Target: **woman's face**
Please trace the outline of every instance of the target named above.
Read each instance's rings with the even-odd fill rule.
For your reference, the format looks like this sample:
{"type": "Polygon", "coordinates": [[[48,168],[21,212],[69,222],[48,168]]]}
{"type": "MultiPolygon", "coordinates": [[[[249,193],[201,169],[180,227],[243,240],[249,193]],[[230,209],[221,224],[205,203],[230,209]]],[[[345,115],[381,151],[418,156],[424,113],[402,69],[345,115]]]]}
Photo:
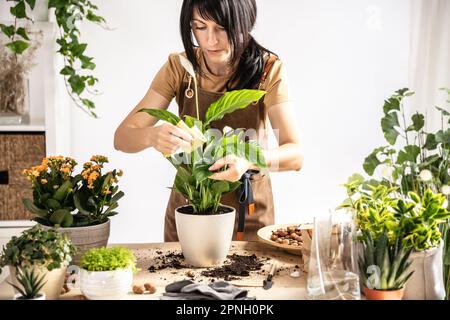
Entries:
{"type": "Polygon", "coordinates": [[[213,63],[223,64],[229,62],[231,55],[231,47],[229,43],[227,34],[225,29],[212,20],[204,20],[199,14],[197,10],[194,10],[192,24],[192,29],[197,42],[209,61],[213,63]]]}

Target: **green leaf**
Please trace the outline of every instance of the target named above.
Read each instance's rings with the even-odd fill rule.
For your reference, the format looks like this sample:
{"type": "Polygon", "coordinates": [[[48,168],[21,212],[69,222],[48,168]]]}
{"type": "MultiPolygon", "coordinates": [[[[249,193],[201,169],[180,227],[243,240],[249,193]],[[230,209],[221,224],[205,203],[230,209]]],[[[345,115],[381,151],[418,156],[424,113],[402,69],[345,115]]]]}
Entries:
{"type": "Polygon", "coordinates": [[[138,111],[139,112],[144,112],[161,120],[163,120],[172,124],[176,126],[180,120],[180,118],[174,114],[169,111],[160,109],[145,109],[145,108],[138,111]]]}
{"type": "Polygon", "coordinates": [[[94,102],[88,99],[84,98],[80,100],[82,101],[82,103],[89,109],[94,109],[95,107],[95,106],[94,102]]]}
{"type": "Polygon", "coordinates": [[[425,149],[432,150],[436,149],[438,142],[437,142],[434,134],[430,133],[429,132],[426,136],[426,141],[424,147],[425,149]]]}
{"type": "Polygon", "coordinates": [[[399,134],[397,130],[394,128],[399,126],[398,117],[397,113],[396,112],[392,112],[388,114],[387,114],[382,118],[381,123],[382,130],[384,134],[385,139],[392,145],[394,145],[399,134]]]}
{"type": "Polygon", "coordinates": [[[22,54],[29,46],[30,45],[26,42],[21,40],[17,40],[6,44],[5,46],[9,48],[13,53],[18,54],[22,54]]]}
{"type": "Polygon", "coordinates": [[[25,197],[22,201],[25,207],[31,212],[41,217],[47,217],[48,211],[43,209],[38,208],[30,199],[25,199],[25,197]]]}
{"type": "Polygon", "coordinates": [[[221,194],[225,193],[229,191],[229,184],[228,182],[223,180],[219,180],[219,181],[214,182],[211,187],[212,192],[216,194],[221,194]]]}
{"type": "Polygon", "coordinates": [[[377,167],[381,162],[378,158],[377,156],[379,153],[384,151],[386,147],[381,147],[374,149],[370,155],[366,157],[363,164],[363,168],[368,175],[372,176],[374,172],[377,167]]]}
{"type": "Polygon", "coordinates": [[[78,192],[77,191],[74,195],[73,200],[74,198],[74,204],[75,206],[79,211],[81,213],[84,215],[88,215],[87,216],[91,214],[91,212],[85,209],[82,204],[83,200],[85,197],[78,192]]]}
{"type": "Polygon", "coordinates": [[[91,10],[88,10],[88,12],[86,16],[86,19],[92,22],[98,23],[105,22],[105,19],[103,17],[95,15],[91,10]]]}
{"type": "Polygon", "coordinates": [[[78,57],[82,56],[82,55],[86,49],[87,48],[87,44],[85,43],[80,43],[82,44],[76,43],[72,43],[71,46],[71,51],[73,55],[73,56],[78,57]]]}
{"type": "Polygon", "coordinates": [[[70,180],[66,180],[57,190],[53,196],[53,200],[54,199],[60,202],[65,198],[68,192],[70,192],[72,185],[71,181],[70,180]]]}
{"type": "Polygon", "coordinates": [[[120,191],[114,195],[111,199],[111,203],[117,202],[119,200],[124,196],[124,192],[122,191],[120,191]]]}
{"type": "Polygon", "coordinates": [[[25,29],[21,27],[17,29],[16,34],[20,35],[20,36],[26,40],[30,40],[25,29]]]}
{"type": "Polygon", "coordinates": [[[60,9],[64,8],[67,2],[66,0],[49,0],[48,8],[53,8],[60,9]]]}
{"type": "Polygon", "coordinates": [[[450,116],[450,113],[444,109],[436,106],[435,108],[441,112],[444,116],[450,116]]]}
{"type": "Polygon", "coordinates": [[[383,112],[386,114],[390,113],[392,110],[396,110],[398,111],[400,110],[400,106],[399,101],[396,97],[390,97],[387,101],[386,99],[383,108],[383,112]]]}
{"type": "Polygon", "coordinates": [[[75,74],[69,77],[68,81],[72,89],[72,91],[78,95],[79,95],[83,92],[85,88],[85,84],[81,77],[75,74]]]}
{"type": "Polygon", "coordinates": [[[95,69],[96,66],[95,63],[91,62],[93,59],[92,57],[82,56],[80,56],[79,59],[82,62],[81,67],[83,69],[87,69],[91,70],[95,69]]]}
{"type": "Polygon", "coordinates": [[[0,28],[3,33],[8,37],[11,38],[14,34],[14,27],[13,25],[7,26],[3,24],[0,24],[0,28]]]}
{"type": "Polygon", "coordinates": [[[411,119],[412,119],[413,124],[412,127],[415,131],[420,131],[423,127],[425,122],[424,120],[424,116],[421,114],[417,113],[413,115],[411,119]]]}
{"type": "Polygon", "coordinates": [[[437,142],[440,143],[448,145],[450,145],[450,128],[445,131],[440,130],[437,132],[435,137],[437,142]]]}
{"type": "Polygon", "coordinates": [[[69,211],[65,209],[60,209],[56,211],[51,215],[50,220],[53,224],[58,225],[62,225],[62,222],[66,219],[70,219],[66,217],[69,215],[71,215],[70,211],[69,211]]]}
{"type": "Polygon", "coordinates": [[[194,126],[195,122],[199,121],[194,117],[188,115],[184,115],[185,120],[184,120],[186,124],[189,128],[192,128],[194,126]]]}
{"type": "Polygon", "coordinates": [[[420,149],[418,146],[414,145],[408,145],[404,148],[405,149],[400,151],[397,160],[397,164],[402,164],[406,161],[408,161],[416,163],[418,155],[420,154],[420,149]]]}
{"type": "Polygon", "coordinates": [[[206,113],[205,121],[205,125],[209,125],[212,121],[216,121],[222,119],[225,114],[231,113],[239,109],[243,109],[250,105],[253,102],[257,101],[263,97],[267,92],[260,90],[242,89],[244,90],[240,90],[230,91],[226,93],[219,99],[210,105],[206,113]]]}
{"type": "Polygon", "coordinates": [[[54,211],[61,209],[61,204],[57,200],[50,198],[46,200],[46,203],[47,207],[54,211]]]}
{"type": "Polygon", "coordinates": [[[36,0],[24,0],[27,2],[31,9],[34,9],[36,0]]]}
{"type": "Polygon", "coordinates": [[[10,13],[14,16],[20,19],[28,17],[26,15],[25,2],[20,2],[15,6],[10,8],[10,13]]]}
{"type": "Polygon", "coordinates": [[[62,70],[61,68],[60,74],[65,75],[66,75],[70,76],[75,74],[75,70],[70,66],[65,66],[62,70]]]}

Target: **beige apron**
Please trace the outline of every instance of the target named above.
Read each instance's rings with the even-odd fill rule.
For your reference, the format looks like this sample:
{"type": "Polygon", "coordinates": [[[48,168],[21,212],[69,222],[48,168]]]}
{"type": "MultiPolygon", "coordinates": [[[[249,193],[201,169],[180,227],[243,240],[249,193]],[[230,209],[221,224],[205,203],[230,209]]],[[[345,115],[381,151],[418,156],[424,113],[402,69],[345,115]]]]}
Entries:
{"type": "MultiPolygon", "coordinates": [[[[245,235],[243,239],[239,236],[239,240],[247,240],[248,241],[257,240],[256,232],[260,228],[274,223],[274,207],[272,189],[270,177],[268,173],[264,174],[259,173],[251,177],[251,185],[253,192],[254,209],[252,214],[245,215],[245,235]]],[[[222,130],[226,125],[234,129],[238,128],[255,129],[257,134],[257,138],[259,143],[263,148],[267,148],[267,140],[268,136],[267,127],[267,115],[265,106],[262,98],[258,103],[224,116],[221,120],[212,122],[210,127],[222,130]]],[[[164,242],[178,241],[175,219],[175,209],[181,206],[188,204],[186,198],[172,189],[167,207],[165,217],[164,242]]],[[[195,96],[190,98],[186,97],[185,92],[189,84],[187,73],[181,84],[176,98],[179,108],[179,115],[181,119],[185,114],[196,118],[195,96]]],[[[198,88],[199,113],[200,118],[203,122],[208,106],[221,97],[224,93],[209,92],[198,88]]],[[[222,195],[220,203],[230,206],[236,209],[236,220],[232,239],[236,240],[238,226],[239,210],[239,204],[237,192],[236,191],[222,195]]],[[[275,58],[272,54],[267,62],[263,77],[261,79],[260,88],[264,90],[264,81],[273,64],[275,58]]]]}

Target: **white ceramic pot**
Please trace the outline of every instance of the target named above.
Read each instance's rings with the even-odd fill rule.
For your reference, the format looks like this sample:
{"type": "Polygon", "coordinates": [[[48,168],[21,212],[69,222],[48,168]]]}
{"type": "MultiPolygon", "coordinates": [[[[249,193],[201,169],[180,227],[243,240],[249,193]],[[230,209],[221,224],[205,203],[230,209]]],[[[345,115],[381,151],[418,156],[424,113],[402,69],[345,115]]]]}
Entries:
{"type": "Polygon", "coordinates": [[[189,214],[183,213],[179,211],[182,207],[175,209],[175,217],[178,236],[182,251],[187,263],[192,266],[197,267],[209,267],[221,264],[225,260],[230,248],[232,239],[235,220],[235,209],[228,206],[220,206],[231,209],[229,213],[207,215],[189,214]]]}
{"type": "Polygon", "coordinates": [[[123,299],[129,291],[131,287],[133,279],[133,273],[131,268],[124,269],[120,269],[109,271],[88,271],[84,269],[80,269],[80,290],[85,297],[91,300],[112,300],[123,299]]]}
{"type": "Polygon", "coordinates": [[[23,296],[19,293],[18,293],[14,295],[13,300],[46,300],[46,294],[44,293],[39,293],[38,296],[32,299],[24,299],[20,298],[23,296]]]}
{"type": "MultiPolygon", "coordinates": [[[[69,237],[73,244],[77,249],[77,254],[74,256],[72,258],[71,264],[75,264],[78,265],[80,261],[82,255],[88,250],[95,247],[102,247],[107,245],[110,233],[110,222],[109,218],[108,221],[104,223],[97,225],[81,227],[58,228],[59,233],[65,234],[69,237]]],[[[42,228],[47,229],[52,228],[47,226],[42,225],[42,228]]]]}
{"type": "Polygon", "coordinates": [[[415,271],[406,284],[403,300],[443,300],[445,297],[445,290],[443,274],[443,251],[444,245],[442,239],[439,246],[419,252],[414,251],[411,255],[412,264],[410,268],[415,271]]]}
{"type": "MultiPolygon", "coordinates": [[[[41,290],[46,296],[46,300],[56,300],[60,298],[61,290],[64,284],[66,271],[68,266],[63,266],[63,267],[49,271],[45,268],[41,267],[39,268],[35,268],[35,271],[38,276],[40,276],[45,273],[45,279],[46,283],[41,290]]],[[[15,274],[16,276],[15,268],[9,265],[10,276],[14,284],[20,287],[20,285],[17,280],[15,274]]],[[[14,288],[15,293],[19,293],[15,290],[14,288]]]]}

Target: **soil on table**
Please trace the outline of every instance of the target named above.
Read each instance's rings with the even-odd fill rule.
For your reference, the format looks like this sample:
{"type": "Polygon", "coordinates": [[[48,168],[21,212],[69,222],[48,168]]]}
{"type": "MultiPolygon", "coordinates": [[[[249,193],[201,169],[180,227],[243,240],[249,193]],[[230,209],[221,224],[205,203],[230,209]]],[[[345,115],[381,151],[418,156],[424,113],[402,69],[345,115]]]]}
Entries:
{"type": "MultiPolygon", "coordinates": [[[[233,254],[227,256],[227,259],[222,266],[214,268],[209,268],[201,272],[201,275],[210,278],[223,279],[226,281],[238,280],[242,277],[248,277],[251,271],[255,271],[263,274],[265,270],[261,270],[265,260],[266,262],[269,258],[262,259],[257,257],[255,254],[249,255],[243,255],[233,254]]],[[[158,270],[171,269],[169,268],[178,269],[191,269],[186,263],[183,254],[175,251],[171,251],[165,254],[161,251],[157,251],[156,263],[151,265],[148,269],[149,272],[157,272],[158,270]]]]}

